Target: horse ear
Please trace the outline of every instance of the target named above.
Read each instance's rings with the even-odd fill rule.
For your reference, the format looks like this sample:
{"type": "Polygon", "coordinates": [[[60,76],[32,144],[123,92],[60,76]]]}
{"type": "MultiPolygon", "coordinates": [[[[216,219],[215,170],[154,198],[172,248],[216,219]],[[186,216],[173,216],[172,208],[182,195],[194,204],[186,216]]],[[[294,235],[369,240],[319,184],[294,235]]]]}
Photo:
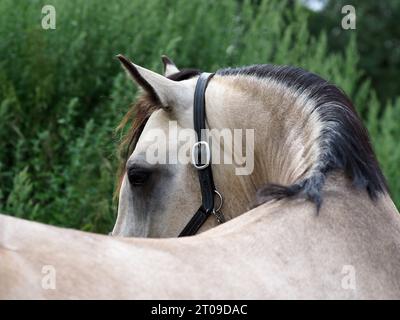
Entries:
{"type": "Polygon", "coordinates": [[[173,61],[165,55],[161,55],[163,56],[161,57],[164,67],[164,75],[167,77],[171,75],[179,72],[180,70],[178,69],[173,61]]]}
{"type": "Polygon", "coordinates": [[[181,82],[171,80],[159,74],[152,71],[136,65],[128,59],[122,55],[118,55],[117,57],[128,74],[132,77],[134,81],[148,93],[150,94],[153,99],[164,107],[168,107],[178,105],[184,105],[188,101],[182,101],[185,97],[188,88],[181,82]]]}

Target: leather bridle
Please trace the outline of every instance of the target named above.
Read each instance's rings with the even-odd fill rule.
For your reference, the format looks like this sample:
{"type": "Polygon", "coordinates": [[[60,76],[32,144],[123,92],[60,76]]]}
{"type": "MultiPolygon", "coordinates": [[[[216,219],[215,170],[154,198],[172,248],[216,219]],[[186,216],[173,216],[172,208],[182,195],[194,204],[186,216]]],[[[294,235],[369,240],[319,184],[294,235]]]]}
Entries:
{"type": "Polygon", "coordinates": [[[196,86],[194,95],[193,118],[197,141],[192,148],[192,165],[197,169],[201,189],[202,199],[202,203],[200,207],[178,236],[180,237],[194,235],[206,221],[210,215],[214,215],[219,223],[226,222],[221,211],[223,200],[222,196],[216,189],[214,184],[211,163],[211,152],[209,144],[206,140],[205,127],[205,93],[208,83],[215,74],[209,73],[202,73],[199,77],[196,86]],[[220,202],[216,208],[214,198],[216,194],[219,198],[220,202]]]}

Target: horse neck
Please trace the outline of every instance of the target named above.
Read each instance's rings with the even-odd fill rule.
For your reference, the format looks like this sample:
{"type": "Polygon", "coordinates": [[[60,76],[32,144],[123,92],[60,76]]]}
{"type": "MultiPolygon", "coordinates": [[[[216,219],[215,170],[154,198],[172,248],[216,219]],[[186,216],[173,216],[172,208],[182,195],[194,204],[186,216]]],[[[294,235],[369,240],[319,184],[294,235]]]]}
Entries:
{"type": "Polygon", "coordinates": [[[248,161],[254,160],[254,168],[250,175],[236,175],[234,165],[225,165],[216,166],[214,172],[217,187],[221,189],[227,199],[225,207],[231,217],[237,216],[253,205],[257,189],[268,182],[283,185],[289,185],[294,183],[311,171],[319,153],[319,148],[316,142],[320,131],[315,114],[310,116],[301,97],[274,82],[264,83],[254,78],[244,77],[239,82],[237,78],[227,76],[221,77],[215,76],[208,89],[206,97],[208,123],[210,128],[225,129],[242,129],[242,135],[246,135],[246,129],[254,130],[254,154],[245,154],[248,161]]]}

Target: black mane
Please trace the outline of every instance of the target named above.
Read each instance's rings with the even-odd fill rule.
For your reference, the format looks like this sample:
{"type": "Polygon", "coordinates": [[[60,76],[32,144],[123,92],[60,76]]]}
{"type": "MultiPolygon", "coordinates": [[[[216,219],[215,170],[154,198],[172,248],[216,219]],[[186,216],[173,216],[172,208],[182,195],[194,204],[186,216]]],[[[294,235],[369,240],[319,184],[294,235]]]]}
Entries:
{"type": "Polygon", "coordinates": [[[387,191],[387,184],[379,166],[371,145],[368,133],[351,102],[342,90],[317,75],[296,67],[267,65],[255,65],[241,68],[229,68],[220,70],[216,73],[221,76],[230,75],[247,75],[262,78],[270,78],[288,87],[306,95],[314,104],[314,112],[318,112],[323,125],[320,141],[320,147],[324,150],[316,166],[315,174],[290,186],[285,186],[273,184],[269,184],[261,188],[257,193],[256,206],[271,199],[302,195],[316,203],[318,210],[322,201],[321,192],[327,175],[334,170],[343,170],[346,175],[353,183],[356,188],[367,190],[371,199],[375,199],[379,194],[387,191]]]}

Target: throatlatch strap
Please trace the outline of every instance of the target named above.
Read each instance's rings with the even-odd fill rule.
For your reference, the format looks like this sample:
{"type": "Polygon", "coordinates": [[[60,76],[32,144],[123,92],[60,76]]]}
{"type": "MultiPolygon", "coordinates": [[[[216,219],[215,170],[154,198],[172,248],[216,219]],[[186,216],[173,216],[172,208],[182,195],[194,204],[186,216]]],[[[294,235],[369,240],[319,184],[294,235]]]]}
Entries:
{"type": "MultiPolygon", "coordinates": [[[[195,214],[179,235],[179,237],[193,235],[197,232],[211,214],[214,208],[214,199],[215,187],[211,167],[211,163],[203,169],[197,169],[198,173],[202,197],[202,205],[195,214]]],[[[197,141],[205,141],[206,137],[202,135],[202,130],[205,129],[205,92],[209,81],[213,76],[215,74],[207,73],[202,73],[199,78],[196,85],[194,96],[193,118],[194,122],[194,127],[197,137],[197,141]]],[[[198,152],[196,159],[201,161],[202,157],[202,147],[197,148],[198,152]]]]}
{"type": "Polygon", "coordinates": [[[198,210],[185,227],[179,235],[179,237],[181,237],[193,235],[197,233],[197,232],[207,219],[209,217],[210,213],[206,213],[206,212],[202,205],[198,210]]]}

